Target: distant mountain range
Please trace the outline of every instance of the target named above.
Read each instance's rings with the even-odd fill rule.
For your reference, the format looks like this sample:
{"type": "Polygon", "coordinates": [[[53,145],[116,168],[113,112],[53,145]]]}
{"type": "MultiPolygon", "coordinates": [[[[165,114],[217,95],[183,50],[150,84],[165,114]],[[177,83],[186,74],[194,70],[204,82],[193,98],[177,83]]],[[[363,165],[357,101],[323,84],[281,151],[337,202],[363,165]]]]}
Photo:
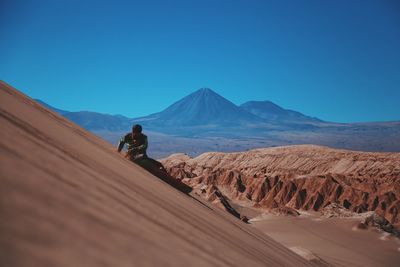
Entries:
{"type": "Polygon", "coordinates": [[[172,133],[184,136],[190,136],[198,130],[203,135],[208,133],[223,132],[227,129],[234,128],[240,132],[246,132],[250,129],[255,132],[258,129],[268,127],[269,124],[273,124],[275,129],[284,125],[286,129],[290,123],[299,127],[298,124],[309,125],[314,125],[323,121],[307,116],[298,112],[285,109],[269,101],[253,101],[247,102],[240,106],[236,105],[230,101],[208,88],[202,88],[174,103],[161,112],[155,113],[144,117],[134,118],[128,118],[121,115],[111,115],[87,111],[71,112],[56,108],[40,100],[38,102],[66,117],[81,126],[89,130],[107,130],[111,131],[128,130],[133,123],[139,123],[151,130],[166,133],[172,133]]]}
{"type": "Polygon", "coordinates": [[[131,119],[128,118],[121,115],[114,115],[99,113],[95,112],[85,111],[72,112],[56,108],[40,100],[36,99],[36,101],[48,108],[56,112],[74,122],[84,128],[91,131],[97,131],[101,130],[110,131],[123,131],[128,130],[131,126],[131,119]]]}
{"type": "Polygon", "coordinates": [[[296,111],[285,109],[277,105],[270,101],[249,101],[239,106],[243,109],[265,120],[269,121],[284,122],[300,123],[309,122],[307,123],[314,122],[312,123],[324,122],[317,118],[310,117],[296,111]]]}
{"type": "Polygon", "coordinates": [[[174,152],[185,152],[193,155],[211,150],[226,151],[238,151],[256,147],[297,144],[314,144],[325,145],[338,148],[346,148],[355,150],[378,151],[400,151],[400,121],[390,122],[358,123],[341,123],[327,122],[314,117],[307,116],[299,112],[283,108],[269,101],[250,101],[238,106],[226,99],[209,88],[202,88],[179,100],[160,112],[137,118],[130,118],[120,115],[111,115],[87,111],[73,112],[58,109],[38,100],[43,105],[55,111],[81,126],[101,136],[111,142],[115,143],[123,132],[129,132],[132,125],[138,123],[157,140],[158,144],[169,148],[158,155],[167,155],[174,152]]]}
{"type": "Polygon", "coordinates": [[[68,111],[67,111],[56,108],[38,99],[36,99],[34,100],[47,108],[56,112],[60,114],[60,115],[64,115],[68,113],[73,113],[68,111]]]}

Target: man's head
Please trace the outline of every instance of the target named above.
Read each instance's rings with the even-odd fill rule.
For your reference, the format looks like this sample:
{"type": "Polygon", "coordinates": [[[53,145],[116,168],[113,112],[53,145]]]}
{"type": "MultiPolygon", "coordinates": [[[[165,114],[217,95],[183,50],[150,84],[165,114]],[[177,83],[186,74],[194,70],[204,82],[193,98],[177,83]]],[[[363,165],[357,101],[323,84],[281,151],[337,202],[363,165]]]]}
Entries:
{"type": "Polygon", "coordinates": [[[142,130],[142,126],[138,124],[134,124],[136,125],[133,125],[132,130],[132,135],[135,136],[139,136],[141,134],[142,130]]]}

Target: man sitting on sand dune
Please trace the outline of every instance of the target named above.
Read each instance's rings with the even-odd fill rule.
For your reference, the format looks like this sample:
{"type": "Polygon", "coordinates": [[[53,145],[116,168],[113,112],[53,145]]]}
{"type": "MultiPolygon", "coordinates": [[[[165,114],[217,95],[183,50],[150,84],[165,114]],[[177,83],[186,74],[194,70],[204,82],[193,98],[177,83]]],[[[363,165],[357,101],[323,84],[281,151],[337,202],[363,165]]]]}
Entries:
{"type": "Polygon", "coordinates": [[[118,152],[122,152],[121,151],[126,143],[128,146],[128,150],[126,156],[128,158],[132,161],[136,163],[140,164],[140,161],[147,158],[147,154],[146,152],[148,145],[148,140],[147,136],[142,133],[142,126],[137,124],[132,127],[132,131],[131,133],[127,133],[126,135],[122,137],[118,145],[118,152]]]}
{"type": "Polygon", "coordinates": [[[121,139],[118,145],[118,152],[121,152],[125,144],[129,145],[128,146],[128,150],[125,156],[127,158],[139,165],[154,175],[182,192],[187,194],[193,191],[191,187],[174,178],[168,174],[163,165],[159,162],[147,156],[148,140],[147,136],[142,133],[142,126],[137,124],[132,127],[132,132],[125,135],[121,139]]]}

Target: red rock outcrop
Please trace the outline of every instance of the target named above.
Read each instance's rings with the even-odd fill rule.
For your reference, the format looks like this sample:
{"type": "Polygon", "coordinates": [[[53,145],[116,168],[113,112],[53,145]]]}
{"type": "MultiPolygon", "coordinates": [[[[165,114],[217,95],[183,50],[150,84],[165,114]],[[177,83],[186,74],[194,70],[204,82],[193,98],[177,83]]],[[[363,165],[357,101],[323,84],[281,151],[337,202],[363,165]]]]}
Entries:
{"type": "Polygon", "coordinates": [[[374,153],[332,149],[325,147],[310,145],[293,146],[259,149],[237,153],[205,153],[193,159],[183,154],[174,154],[162,161],[169,173],[194,187],[216,186],[227,196],[234,201],[247,202],[255,207],[268,208],[277,208],[285,206],[290,208],[317,211],[332,203],[337,203],[354,212],[375,211],[383,216],[391,223],[396,225],[400,225],[400,153],[374,153]]]}

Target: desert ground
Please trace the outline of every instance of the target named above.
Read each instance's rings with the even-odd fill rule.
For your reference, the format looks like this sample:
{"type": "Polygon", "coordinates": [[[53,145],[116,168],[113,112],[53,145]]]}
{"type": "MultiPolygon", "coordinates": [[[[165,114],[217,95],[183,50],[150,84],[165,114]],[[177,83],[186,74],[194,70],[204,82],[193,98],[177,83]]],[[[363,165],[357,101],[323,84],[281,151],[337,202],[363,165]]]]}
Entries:
{"type": "Polygon", "coordinates": [[[111,144],[42,106],[1,81],[0,98],[0,116],[2,128],[0,142],[0,259],[2,266],[308,266],[396,266],[400,261],[399,240],[392,235],[372,227],[363,230],[355,226],[360,220],[358,216],[343,218],[322,216],[321,212],[334,200],[341,204],[351,203],[348,209],[351,213],[379,212],[397,226],[399,153],[360,153],[343,150],[335,151],[316,146],[297,146],[250,151],[242,153],[206,153],[194,159],[182,154],[172,156],[162,161],[172,173],[194,187],[194,193],[190,195],[183,194],[126,159],[111,144]],[[216,187],[239,213],[250,219],[248,224],[227,213],[215,196],[216,187]],[[281,206],[288,206],[290,212],[299,210],[300,216],[281,215],[281,206]],[[303,190],[307,189],[307,197],[302,197],[303,190]],[[371,208],[377,197],[379,204],[371,208]],[[303,153],[300,157],[292,150],[303,153]],[[250,155],[251,165],[245,155],[250,155]],[[260,162],[270,167],[265,169],[260,162]],[[295,190],[288,190],[295,184],[295,190]],[[293,170],[301,170],[300,174],[293,170]]]}
{"type": "Polygon", "coordinates": [[[0,97],[1,102],[0,161],[0,257],[2,266],[190,266],[309,266],[313,264],[254,228],[236,219],[217,208],[203,204],[176,190],[116,153],[115,147],[58,115],[44,108],[28,97],[1,82],[0,97]]]}
{"type": "Polygon", "coordinates": [[[399,209],[400,153],[376,153],[351,151],[311,145],[292,146],[258,149],[235,153],[209,152],[193,158],[184,154],[174,154],[162,160],[169,172],[197,190],[203,198],[224,210],[220,195],[242,216],[250,217],[250,224],[273,238],[298,254],[322,264],[337,266],[397,266],[400,261],[399,209]],[[378,222],[367,225],[371,217],[378,222]]]}
{"type": "Polygon", "coordinates": [[[382,231],[375,229],[362,230],[354,226],[361,220],[357,218],[324,218],[315,213],[305,212],[298,217],[265,214],[251,220],[251,224],[255,227],[299,254],[309,255],[312,258],[322,259],[323,261],[335,266],[398,266],[400,259],[400,239],[382,231]]]}

